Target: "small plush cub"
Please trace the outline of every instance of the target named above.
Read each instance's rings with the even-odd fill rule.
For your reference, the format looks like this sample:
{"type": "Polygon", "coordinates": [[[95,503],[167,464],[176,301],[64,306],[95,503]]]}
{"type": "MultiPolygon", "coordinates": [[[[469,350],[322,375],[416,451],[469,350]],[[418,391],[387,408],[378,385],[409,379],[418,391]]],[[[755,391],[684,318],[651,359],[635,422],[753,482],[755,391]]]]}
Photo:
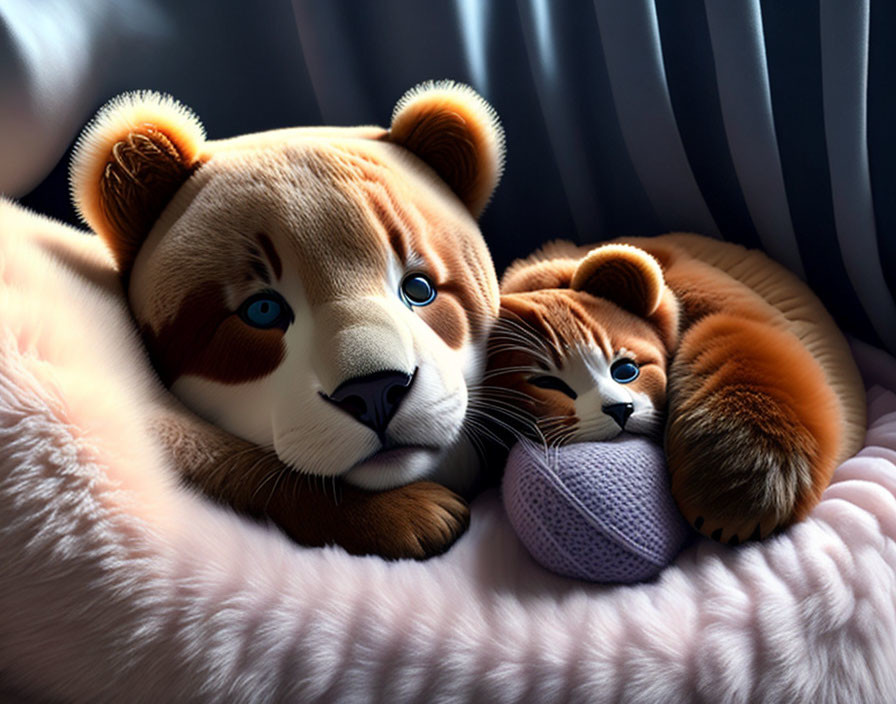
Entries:
{"type": "Polygon", "coordinates": [[[688,522],[705,535],[733,544],[765,536],[806,516],[830,481],[835,466],[860,448],[865,427],[863,387],[845,340],[815,296],[798,279],[760,253],[696,235],[675,235],[623,240],[594,248],[558,242],[511,266],[503,277],[500,320],[490,340],[489,374],[499,408],[506,408],[512,397],[519,408],[503,414],[530,436],[548,445],[612,439],[623,432],[659,436],[664,432],[672,495],[688,522]]]}
{"type": "Polygon", "coordinates": [[[421,558],[446,550],[468,524],[467,505],[449,489],[464,490],[478,471],[465,432],[468,387],[482,376],[486,336],[498,310],[498,288],[492,262],[476,222],[498,183],[503,163],[503,134],[492,108],[470,88],[445,81],[411,89],[397,104],[390,127],[292,128],[207,142],[197,116],[169,98],[149,93],[128,94],[110,102],[84,131],[72,162],[72,193],[81,215],[113,252],[131,309],[160,380],[187,408],[171,400],[153,427],[187,478],[212,495],[250,513],[269,516],[299,542],[311,545],[336,543],[355,553],[421,558]]]}

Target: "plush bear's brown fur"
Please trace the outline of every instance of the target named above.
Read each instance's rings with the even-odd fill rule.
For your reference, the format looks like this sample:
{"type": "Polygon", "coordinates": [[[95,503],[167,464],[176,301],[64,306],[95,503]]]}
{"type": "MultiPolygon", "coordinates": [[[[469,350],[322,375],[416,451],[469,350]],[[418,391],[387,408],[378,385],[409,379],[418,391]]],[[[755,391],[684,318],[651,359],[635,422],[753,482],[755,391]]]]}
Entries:
{"type": "Polygon", "coordinates": [[[295,128],[208,142],[198,118],[172,99],[149,93],[129,94],[110,103],[84,132],[72,161],[72,193],[80,213],[111,251],[128,301],[160,377],[191,410],[170,396],[151,425],[184,475],[203,490],[238,509],[270,518],[305,545],[339,544],[354,553],[421,558],[444,551],[468,525],[468,509],[459,495],[426,479],[469,481],[475,467],[460,461],[444,470],[442,459],[459,433],[466,389],[480,374],[486,335],[498,308],[497,279],[476,221],[497,185],[503,165],[503,133],[491,108],[469,88],[448,82],[425,84],[409,92],[395,107],[391,127],[295,128]],[[425,427],[403,440],[415,460],[404,475],[386,476],[376,467],[360,474],[355,485],[340,481],[342,475],[388,446],[346,412],[325,400],[342,382],[390,370],[414,374],[435,369],[408,397],[440,382],[451,405],[419,402],[425,427]],[[241,300],[265,287],[279,289],[295,309],[293,330],[245,325],[237,313],[241,300]],[[399,299],[394,269],[427,272],[440,291],[431,306],[409,312],[399,299]]]}

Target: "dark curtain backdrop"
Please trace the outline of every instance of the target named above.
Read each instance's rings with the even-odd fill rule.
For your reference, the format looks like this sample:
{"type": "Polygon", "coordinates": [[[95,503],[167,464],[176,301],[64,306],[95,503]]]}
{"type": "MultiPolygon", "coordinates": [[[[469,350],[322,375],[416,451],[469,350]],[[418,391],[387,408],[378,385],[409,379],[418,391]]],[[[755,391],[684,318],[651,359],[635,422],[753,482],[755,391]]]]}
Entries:
{"type": "Polygon", "coordinates": [[[894,68],[896,64],[896,4],[883,0],[514,0],[313,0],[197,3],[178,0],[75,0],[38,3],[9,0],[0,6],[0,146],[0,188],[42,212],[73,220],[66,187],[67,150],[83,122],[107,99],[121,91],[146,88],[169,92],[198,112],[212,138],[294,124],[387,124],[395,101],[410,86],[427,79],[451,78],[472,84],[497,108],[508,133],[506,178],[481,222],[499,269],[549,239],[568,238],[584,243],[619,236],[690,230],[762,248],[811,284],[848,332],[896,352],[896,163],[894,68]]]}

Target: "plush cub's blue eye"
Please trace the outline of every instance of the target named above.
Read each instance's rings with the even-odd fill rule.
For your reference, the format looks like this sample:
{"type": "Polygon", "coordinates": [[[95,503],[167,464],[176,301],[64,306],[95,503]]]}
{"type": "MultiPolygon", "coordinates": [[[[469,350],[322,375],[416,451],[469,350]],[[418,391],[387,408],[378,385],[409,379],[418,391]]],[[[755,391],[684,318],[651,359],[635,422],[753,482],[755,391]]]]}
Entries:
{"type": "Polygon", "coordinates": [[[238,312],[241,319],[249,325],[257,328],[266,329],[277,327],[286,329],[293,319],[293,313],[286,301],[277,292],[267,291],[254,295],[243,302],[238,312]]]}
{"type": "Polygon", "coordinates": [[[436,298],[436,290],[433,284],[429,278],[422,274],[413,274],[406,277],[401,284],[400,294],[403,300],[410,306],[425,306],[430,304],[436,298]]]}
{"type": "Polygon", "coordinates": [[[619,383],[626,384],[631,382],[638,378],[640,371],[639,367],[633,360],[624,358],[616,361],[611,367],[611,375],[613,379],[619,383]]]}

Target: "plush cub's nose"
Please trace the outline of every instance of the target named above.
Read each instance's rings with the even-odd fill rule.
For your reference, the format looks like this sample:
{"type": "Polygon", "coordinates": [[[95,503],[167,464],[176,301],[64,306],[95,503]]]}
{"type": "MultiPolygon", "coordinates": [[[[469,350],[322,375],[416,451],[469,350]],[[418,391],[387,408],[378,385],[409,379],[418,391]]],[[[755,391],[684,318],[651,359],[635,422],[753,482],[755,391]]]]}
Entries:
{"type": "Polygon", "coordinates": [[[633,404],[629,402],[627,403],[619,403],[603,406],[602,409],[604,413],[612,417],[620,427],[622,429],[624,429],[627,421],[633,410],[633,404]]]}
{"type": "Polygon", "coordinates": [[[374,430],[382,438],[387,426],[410,389],[411,384],[416,374],[412,375],[396,371],[381,371],[372,374],[352,378],[344,382],[329,396],[322,394],[325,398],[363,424],[374,430]]]}

